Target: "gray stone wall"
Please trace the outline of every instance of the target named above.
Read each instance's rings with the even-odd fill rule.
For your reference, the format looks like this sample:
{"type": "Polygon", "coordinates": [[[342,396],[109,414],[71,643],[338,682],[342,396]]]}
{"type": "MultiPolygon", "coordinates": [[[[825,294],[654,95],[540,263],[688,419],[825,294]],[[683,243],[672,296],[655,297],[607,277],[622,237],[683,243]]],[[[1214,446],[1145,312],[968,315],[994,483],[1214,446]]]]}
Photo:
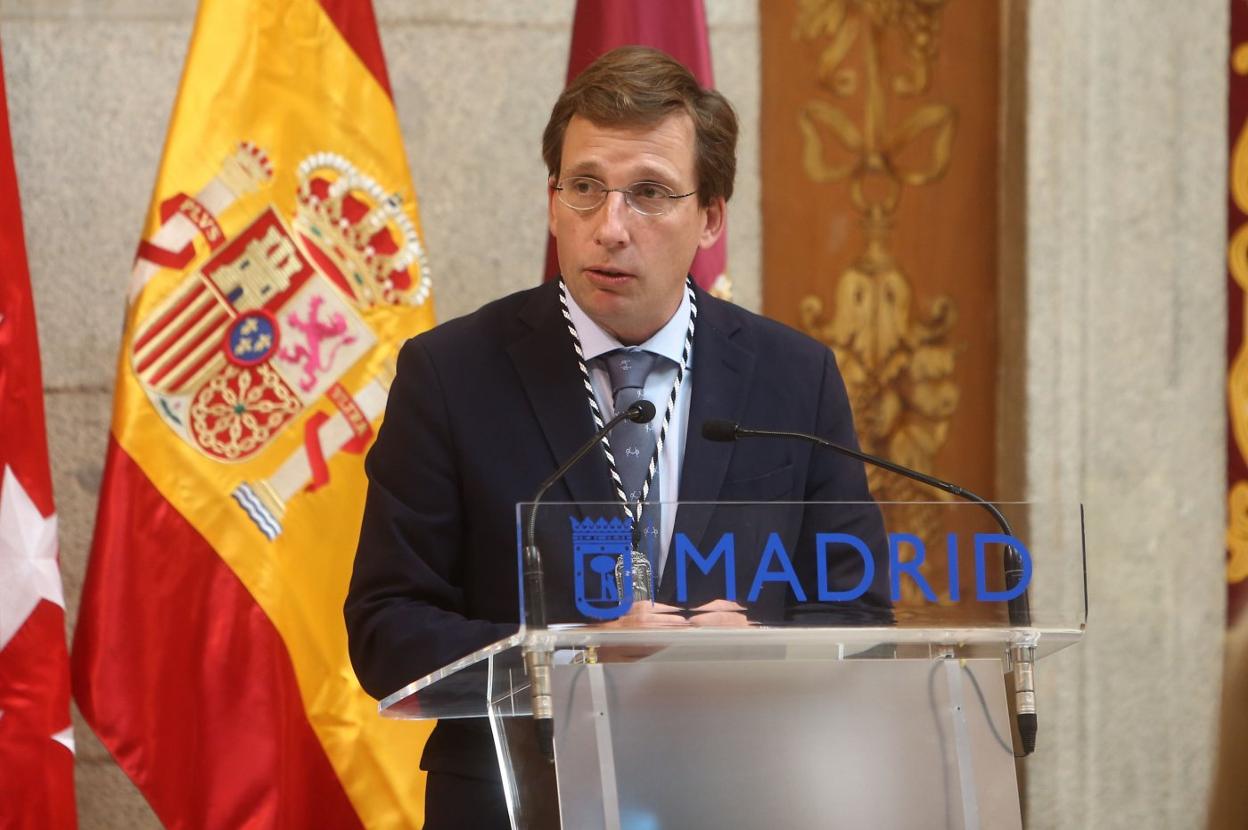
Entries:
{"type": "MultiPolygon", "coordinates": [[[[110,421],[111,397],[128,275],[154,181],[197,5],[193,0],[0,0],[0,38],[40,333],[55,491],[61,525],[61,550],[71,632],[76,618],[110,421]]],[[[374,0],[391,80],[418,197],[433,275],[438,320],[448,319],[540,279],[545,253],[545,170],[540,157],[540,133],[565,77],[574,0],[374,0]]],[[[739,302],[755,310],[760,304],[758,206],[758,54],[756,5],[750,0],[714,0],[707,4],[716,84],[737,105],[743,124],[737,191],[730,209],[729,269],[739,302]]],[[[83,828],[156,828],[156,818],[87,727],[77,723],[77,787],[83,828]]]]}
{"type": "MultiPolygon", "coordinates": [[[[1010,51],[1024,78],[1020,122],[1025,134],[1017,269],[1004,269],[1005,382],[1007,446],[1002,476],[1028,498],[1087,502],[1091,609],[1087,641],[1040,664],[1041,736],[1038,754],[1028,761],[1028,827],[1199,827],[1212,755],[1224,594],[1221,563],[1225,296],[1223,292],[1226,0],[1010,0],[1027,13],[1010,51]]],[[[126,279],[156,170],[194,14],[193,0],[0,0],[0,32],[42,346],[52,455],[71,628],[76,614],[106,441],[126,279]]],[[[540,131],[564,75],[573,0],[375,0],[398,109],[421,207],[440,320],[466,312],[488,299],[534,283],[541,268],[545,239],[540,131]]],[[[732,206],[729,263],[739,302],[759,306],[757,7],[751,0],[707,0],[717,81],[742,112],[739,191],[732,206]]],[[[144,802],[86,728],[77,729],[81,826],[96,828],[158,826],[144,802]]],[[[1074,527],[1050,528],[1051,543],[1074,544],[1074,527]]]]}
{"type": "MultiPolygon", "coordinates": [[[[1177,828],[1203,826],[1217,709],[1225,599],[1222,534],[1224,529],[1225,223],[1227,3],[1221,0],[1172,3],[1161,0],[1029,0],[1026,55],[1025,282],[1018,305],[1004,310],[1008,329],[1023,342],[1021,397],[1009,403],[1024,413],[1016,460],[1028,499],[1082,501],[1086,503],[1090,609],[1086,640],[1037,666],[1041,734],[1036,756],[1026,764],[1029,777],[1029,826],[1039,828],[1177,828]]],[[[1076,526],[1046,528],[1046,543],[1076,545],[1076,526]]]]}

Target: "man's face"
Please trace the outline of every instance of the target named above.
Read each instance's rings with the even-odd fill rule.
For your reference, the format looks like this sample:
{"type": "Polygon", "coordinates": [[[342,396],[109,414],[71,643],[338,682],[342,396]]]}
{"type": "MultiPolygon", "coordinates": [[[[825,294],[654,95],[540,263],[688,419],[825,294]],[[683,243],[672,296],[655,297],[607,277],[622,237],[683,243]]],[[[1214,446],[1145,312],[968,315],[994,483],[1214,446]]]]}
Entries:
{"type": "MultiPolygon", "coordinates": [[[[669,320],[681,303],[684,281],[697,249],[712,246],[723,230],[725,205],[721,197],[702,208],[697,195],[671,200],[667,214],[641,215],[628,206],[622,193],[608,193],[602,205],[590,211],[577,211],[561,203],[552,187],[549,198],[549,224],[556,241],[561,272],[575,301],[593,320],[625,344],[637,344],[649,338],[669,320]]],[[[650,127],[604,127],[574,115],[565,130],[559,179],[579,175],[600,180],[609,188],[625,188],[641,182],[659,183],[682,195],[697,188],[694,160],[694,128],[689,115],[679,112],[650,127]]]]}

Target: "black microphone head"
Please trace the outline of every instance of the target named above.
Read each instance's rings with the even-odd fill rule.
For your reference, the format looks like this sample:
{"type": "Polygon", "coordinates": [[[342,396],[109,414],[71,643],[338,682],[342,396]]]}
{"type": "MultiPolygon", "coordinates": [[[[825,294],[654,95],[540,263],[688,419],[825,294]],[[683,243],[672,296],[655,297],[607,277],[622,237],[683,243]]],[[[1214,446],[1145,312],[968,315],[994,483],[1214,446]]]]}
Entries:
{"type": "Polygon", "coordinates": [[[707,440],[721,442],[730,442],[736,440],[739,427],[737,423],[722,419],[707,419],[702,426],[702,434],[707,440]]]}
{"type": "Polygon", "coordinates": [[[1017,720],[1024,756],[1032,754],[1035,750],[1037,730],[1037,715],[1034,713],[1021,713],[1017,716],[1017,720]]]}
{"type": "Polygon", "coordinates": [[[629,406],[627,410],[627,419],[635,423],[642,424],[650,422],[655,416],[656,410],[654,404],[645,399],[641,399],[629,406]]]}

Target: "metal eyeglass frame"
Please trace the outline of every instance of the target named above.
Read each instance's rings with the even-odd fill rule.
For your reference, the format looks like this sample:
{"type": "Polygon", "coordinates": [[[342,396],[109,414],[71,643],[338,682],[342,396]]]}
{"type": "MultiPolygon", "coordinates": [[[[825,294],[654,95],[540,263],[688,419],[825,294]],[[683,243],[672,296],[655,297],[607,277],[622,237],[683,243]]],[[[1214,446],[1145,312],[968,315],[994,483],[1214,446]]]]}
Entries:
{"type": "Polygon", "coordinates": [[[626,203],[634,212],[644,216],[656,216],[665,215],[670,209],[665,205],[664,210],[657,212],[648,212],[640,209],[634,201],[636,195],[632,190],[643,185],[659,188],[669,192],[661,198],[673,200],[686,198],[697,193],[697,189],[684,194],[677,194],[670,192],[670,188],[657,182],[641,181],[624,188],[610,188],[603,182],[595,178],[586,176],[570,176],[560,180],[553,186],[554,190],[561,194],[558,198],[561,203],[573,210],[580,212],[589,212],[597,209],[604,203],[609,193],[618,192],[623,195],[626,203]],[[592,182],[600,186],[599,199],[593,206],[580,207],[569,203],[563,195],[566,183],[575,180],[592,182]]]}

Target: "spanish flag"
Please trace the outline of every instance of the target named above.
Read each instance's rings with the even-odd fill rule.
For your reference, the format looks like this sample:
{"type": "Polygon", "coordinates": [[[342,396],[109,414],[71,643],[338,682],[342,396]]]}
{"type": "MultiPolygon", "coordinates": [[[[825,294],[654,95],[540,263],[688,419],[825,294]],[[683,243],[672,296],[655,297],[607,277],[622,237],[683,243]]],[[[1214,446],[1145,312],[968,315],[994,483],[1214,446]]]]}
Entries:
{"type": "Polygon", "coordinates": [[[73,652],[73,693],[88,722],[168,827],[416,827],[421,823],[423,784],[416,767],[428,726],[381,719],[349,667],[342,612],[366,488],[361,461],[382,415],[400,343],[433,323],[430,288],[413,192],[370,0],[202,0],[132,276],[103,487],[73,652]]]}

